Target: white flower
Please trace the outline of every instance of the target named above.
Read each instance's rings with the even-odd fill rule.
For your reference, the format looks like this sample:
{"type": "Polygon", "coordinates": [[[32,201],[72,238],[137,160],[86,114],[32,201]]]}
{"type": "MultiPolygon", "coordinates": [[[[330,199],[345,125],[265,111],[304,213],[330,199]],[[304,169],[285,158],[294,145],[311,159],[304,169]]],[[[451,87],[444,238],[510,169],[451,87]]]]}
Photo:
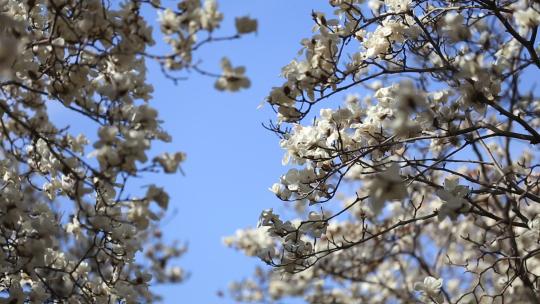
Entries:
{"type": "Polygon", "coordinates": [[[70,234],[73,234],[77,239],[79,238],[82,231],[80,224],[77,218],[78,217],[73,216],[71,222],[67,223],[65,226],[66,232],[70,234]]]}
{"type": "Polygon", "coordinates": [[[256,32],[258,27],[258,23],[256,19],[253,19],[247,16],[243,17],[239,17],[235,19],[235,26],[238,33],[239,34],[245,34],[253,32],[256,32]]]}
{"type": "Polygon", "coordinates": [[[458,185],[458,178],[447,178],[444,183],[444,189],[440,189],[436,191],[437,196],[444,202],[439,211],[438,217],[441,221],[448,216],[453,220],[455,220],[460,212],[466,211],[466,207],[468,203],[465,197],[469,194],[469,189],[465,186],[458,185]]]}
{"type": "Polygon", "coordinates": [[[518,10],[513,13],[513,16],[517,24],[522,27],[527,28],[532,28],[532,27],[540,25],[540,13],[532,7],[528,7],[527,9],[518,10]]]}
{"type": "Polygon", "coordinates": [[[444,32],[449,36],[451,40],[455,42],[460,41],[466,39],[470,37],[470,32],[468,27],[464,23],[464,17],[460,14],[459,14],[453,12],[446,15],[444,19],[445,24],[443,27],[444,32]]]}
{"type": "Polygon", "coordinates": [[[250,80],[244,76],[245,72],[245,67],[239,67],[233,68],[230,62],[226,57],[221,60],[221,66],[223,71],[221,76],[218,79],[215,84],[215,88],[221,91],[237,91],[241,89],[250,87],[250,80]]]}
{"type": "Polygon", "coordinates": [[[301,231],[310,236],[315,238],[319,238],[326,233],[328,224],[324,219],[322,214],[312,211],[308,215],[308,221],[304,223],[300,228],[301,231]]]}
{"type": "Polygon", "coordinates": [[[158,19],[160,23],[162,31],[166,34],[171,34],[179,28],[181,20],[171,9],[167,9],[163,11],[158,13],[159,15],[159,19],[158,19]]]}
{"type": "Polygon", "coordinates": [[[533,250],[537,248],[540,243],[540,215],[537,214],[528,224],[529,228],[520,235],[519,238],[521,241],[523,245],[526,250],[533,250]]]}
{"type": "Polygon", "coordinates": [[[249,256],[257,256],[264,260],[275,256],[276,254],[274,247],[274,242],[269,233],[268,232],[268,227],[260,227],[252,229],[240,229],[236,231],[235,235],[223,238],[223,243],[227,246],[239,249],[249,256]]]}
{"type": "Polygon", "coordinates": [[[432,303],[434,302],[439,303],[443,303],[443,298],[441,292],[440,292],[442,287],[443,281],[442,279],[439,279],[429,276],[424,279],[424,282],[418,282],[414,283],[414,289],[421,292],[421,299],[426,303],[432,303]]]}
{"type": "Polygon", "coordinates": [[[179,152],[177,152],[173,154],[168,153],[164,153],[154,158],[153,161],[159,164],[163,169],[165,173],[175,173],[178,169],[180,163],[184,161],[186,157],[185,153],[179,152]]]}
{"type": "Polygon", "coordinates": [[[203,28],[211,32],[215,29],[219,27],[219,25],[223,18],[223,14],[218,11],[218,3],[214,0],[205,0],[203,8],[200,12],[200,22],[203,28]]]}
{"type": "Polygon", "coordinates": [[[183,269],[179,267],[175,266],[170,268],[169,268],[167,272],[169,277],[170,277],[172,282],[178,282],[183,281],[186,275],[183,269]]]}
{"type": "Polygon", "coordinates": [[[408,196],[408,192],[403,180],[400,175],[400,168],[398,164],[394,163],[383,172],[376,175],[366,184],[374,212],[378,213],[384,208],[384,203],[388,200],[400,200],[408,196]]]}
{"type": "Polygon", "coordinates": [[[148,189],[146,194],[146,198],[151,201],[155,201],[162,209],[167,209],[169,201],[169,196],[162,188],[151,185],[148,189]]]}
{"type": "Polygon", "coordinates": [[[106,143],[110,143],[114,141],[119,131],[118,127],[114,126],[103,126],[99,128],[98,133],[100,140],[106,143]]]}
{"type": "Polygon", "coordinates": [[[288,188],[282,187],[284,186],[280,183],[274,183],[271,188],[268,189],[272,192],[278,197],[283,200],[288,200],[292,194],[292,193],[288,188]]]}
{"type": "Polygon", "coordinates": [[[410,6],[412,1],[410,0],[384,0],[385,4],[388,6],[389,10],[397,13],[402,12],[404,12],[408,10],[410,6]]]}
{"type": "Polygon", "coordinates": [[[377,12],[384,3],[383,1],[379,0],[369,0],[368,3],[368,7],[372,10],[377,12]]]}
{"type": "Polygon", "coordinates": [[[15,61],[17,54],[18,45],[18,41],[14,38],[10,36],[5,35],[2,33],[0,33],[0,73],[4,74],[4,73],[8,72],[11,67],[15,61]]]}
{"type": "Polygon", "coordinates": [[[21,34],[20,24],[10,17],[5,14],[1,14],[0,17],[0,76],[7,76],[13,72],[12,68],[17,58],[20,54],[23,46],[21,34]]]}

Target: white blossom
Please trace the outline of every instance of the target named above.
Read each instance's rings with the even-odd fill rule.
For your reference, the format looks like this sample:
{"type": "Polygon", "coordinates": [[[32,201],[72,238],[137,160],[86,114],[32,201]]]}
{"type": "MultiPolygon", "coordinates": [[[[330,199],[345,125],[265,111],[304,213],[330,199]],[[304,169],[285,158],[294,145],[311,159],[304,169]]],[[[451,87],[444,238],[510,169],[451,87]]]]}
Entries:
{"type": "Polygon", "coordinates": [[[458,185],[458,178],[447,178],[444,183],[444,188],[436,191],[436,193],[443,202],[444,202],[439,210],[439,219],[443,219],[449,217],[453,220],[455,220],[460,212],[465,212],[468,204],[467,200],[464,198],[469,194],[469,190],[466,186],[458,185]]]}
{"type": "Polygon", "coordinates": [[[242,34],[246,34],[254,32],[256,32],[258,27],[258,23],[256,19],[253,19],[247,16],[243,16],[245,17],[237,17],[235,20],[235,24],[237,32],[237,33],[242,34]]]}
{"type": "Polygon", "coordinates": [[[441,290],[443,284],[443,280],[428,276],[422,282],[418,282],[414,283],[414,290],[420,291],[422,299],[424,303],[442,303],[443,301],[441,290]]]}
{"type": "Polygon", "coordinates": [[[384,207],[384,203],[389,200],[400,200],[408,196],[408,192],[405,183],[400,174],[400,167],[396,164],[392,164],[391,166],[382,172],[371,178],[366,186],[367,187],[373,209],[375,213],[379,213],[384,207]]]}
{"type": "Polygon", "coordinates": [[[248,88],[251,84],[248,78],[244,76],[245,71],[245,67],[239,67],[233,68],[230,62],[227,58],[222,58],[221,62],[222,74],[218,79],[215,84],[216,89],[223,91],[237,91],[243,88],[248,88]]]}

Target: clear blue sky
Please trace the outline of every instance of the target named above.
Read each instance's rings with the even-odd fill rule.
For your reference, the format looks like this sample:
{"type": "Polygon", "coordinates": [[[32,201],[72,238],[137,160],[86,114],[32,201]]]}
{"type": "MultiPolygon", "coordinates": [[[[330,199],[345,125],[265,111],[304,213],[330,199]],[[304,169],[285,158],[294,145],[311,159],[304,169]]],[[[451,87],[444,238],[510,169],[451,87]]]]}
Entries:
{"type": "Polygon", "coordinates": [[[221,238],[234,233],[236,229],[255,225],[262,209],[272,207],[279,210],[282,204],[268,189],[286,169],[281,166],[282,153],[277,136],[262,128],[261,123],[276,116],[269,106],[256,110],[273,85],[280,85],[282,81],[279,77],[280,69],[297,55],[301,38],[310,37],[312,24],[311,10],[328,8],[327,1],[299,0],[220,0],[220,8],[225,14],[223,33],[234,33],[234,16],[249,15],[259,20],[259,30],[257,35],[249,35],[238,41],[211,44],[197,53],[204,61],[203,67],[207,70],[219,71],[219,61],[223,55],[228,56],[234,65],[245,65],[253,84],[249,90],[238,93],[224,93],[213,90],[213,79],[193,74],[189,80],[176,85],[164,78],[154,65],[148,80],[155,85],[153,105],[160,111],[160,116],[165,122],[165,127],[174,137],[173,143],[155,148],[170,151],[180,150],[187,153],[188,157],[183,169],[186,175],[162,176],[156,177],[153,181],[169,190],[172,200],[170,215],[176,210],[176,215],[168,220],[163,230],[169,239],[177,239],[189,242],[189,251],[178,263],[192,274],[188,281],[180,285],[165,286],[154,288],[164,295],[164,303],[234,303],[230,298],[220,298],[215,294],[219,290],[225,290],[230,282],[250,275],[255,264],[260,263],[257,259],[247,257],[222,245],[221,238]]]}

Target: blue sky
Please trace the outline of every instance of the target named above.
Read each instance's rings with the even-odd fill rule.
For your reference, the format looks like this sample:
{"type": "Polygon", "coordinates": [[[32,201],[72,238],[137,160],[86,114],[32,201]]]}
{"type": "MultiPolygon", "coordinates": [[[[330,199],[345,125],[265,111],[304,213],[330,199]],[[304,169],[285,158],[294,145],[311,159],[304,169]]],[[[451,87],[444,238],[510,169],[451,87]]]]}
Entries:
{"type": "MultiPolygon", "coordinates": [[[[234,233],[236,229],[255,225],[262,209],[272,207],[279,210],[283,204],[267,189],[286,171],[281,165],[282,154],[277,137],[262,127],[261,123],[276,117],[270,107],[257,108],[272,87],[282,84],[279,75],[281,68],[296,56],[302,38],[310,36],[312,27],[311,10],[328,8],[327,1],[292,0],[223,0],[218,2],[225,15],[222,33],[234,33],[234,16],[248,15],[259,20],[259,32],[236,41],[211,44],[196,54],[204,61],[203,66],[206,70],[219,71],[219,61],[224,55],[230,58],[234,66],[245,65],[252,84],[251,89],[237,93],[223,93],[213,89],[214,79],[192,74],[189,80],[175,85],[164,77],[155,65],[151,65],[149,80],[155,87],[153,104],[159,111],[165,127],[174,138],[171,144],[156,146],[156,150],[173,151],[180,150],[186,152],[188,157],[182,169],[187,175],[152,176],[152,181],[165,187],[171,196],[170,214],[163,228],[168,239],[176,239],[188,242],[190,250],[178,263],[192,274],[188,281],[180,285],[161,286],[154,289],[164,295],[164,303],[234,303],[231,299],[217,297],[216,292],[227,288],[230,281],[249,276],[259,260],[245,256],[222,245],[221,238],[234,233]]],[[[148,15],[153,22],[157,18],[153,15],[148,15]]]]}

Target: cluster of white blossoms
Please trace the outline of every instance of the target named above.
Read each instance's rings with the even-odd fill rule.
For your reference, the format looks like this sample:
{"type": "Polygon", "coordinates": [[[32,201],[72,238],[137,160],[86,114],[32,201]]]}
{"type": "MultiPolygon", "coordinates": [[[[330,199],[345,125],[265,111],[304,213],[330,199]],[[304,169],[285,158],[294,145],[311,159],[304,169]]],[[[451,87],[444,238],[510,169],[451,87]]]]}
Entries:
{"type": "Polygon", "coordinates": [[[514,22],[520,27],[519,31],[523,31],[524,34],[526,34],[528,30],[533,29],[540,25],[540,11],[537,3],[531,3],[524,0],[516,1],[510,5],[514,11],[513,16],[514,22]]]}
{"type": "Polygon", "coordinates": [[[540,3],[531,0],[495,1],[448,1],[370,0],[367,6],[362,0],[330,0],[331,13],[313,12],[313,35],[301,41],[302,47],[297,57],[282,69],[284,84],[271,89],[267,101],[277,113],[276,121],[267,126],[281,137],[280,144],[285,153],[283,164],[291,167],[270,189],[279,199],[292,202],[295,208],[289,213],[277,214],[269,210],[261,212],[261,224],[267,232],[265,240],[258,229],[256,240],[244,236],[256,233],[248,228],[227,239],[228,245],[261,258],[276,269],[267,271],[258,269],[253,278],[247,278],[232,285],[232,294],[238,301],[281,302],[291,297],[302,297],[308,303],[539,303],[540,255],[540,118],[540,90],[540,44],[537,35],[540,24],[540,3]],[[327,108],[341,98],[346,99],[341,107],[327,108]]]}
{"type": "MultiPolygon", "coordinates": [[[[215,41],[236,39],[243,35],[256,32],[258,25],[257,20],[246,17],[236,18],[235,23],[237,34],[226,37],[213,37],[215,30],[219,28],[224,16],[218,9],[216,0],[183,0],[178,3],[178,10],[166,9],[159,12],[159,20],[162,32],[166,35],[165,40],[170,46],[173,52],[164,56],[155,56],[167,70],[173,70],[192,69],[200,73],[218,78],[215,87],[219,90],[237,91],[242,88],[247,88],[251,85],[249,79],[244,76],[245,71],[244,67],[233,68],[227,58],[223,59],[221,64],[223,72],[218,75],[201,70],[194,61],[193,52],[206,44],[215,41]]],[[[175,80],[180,79],[173,76],[169,76],[175,80]]],[[[155,7],[159,7],[159,3],[154,3],[155,7]]]]}
{"type": "MultiPolygon", "coordinates": [[[[171,46],[173,53],[165,58],[165,65],[171,70],[186,68],[191,66],[193,61],[193,51],[216,38],[212,36],[213,32],[219,28],[224,16],[218,9],[217,1],[213,0],[186,0],[178,2],[177,10],[169,8],[163,10],[159,12],[159,21],[162,31],[165,35],[165,41],[171,46]]],[[[236,19],[236,25],[238,34],[246,34],[256,31],[257,27],[257,21],[245,17],[236,19]]],[[[158,6],[160,5],[154,1],[153,5],[158,6]]],[[[237,36],[227,37],[231,39],[237,36]]]]}
{"type": "MultiPolygon", "coordinates": [[[[176,8],[165,8],[159,1],[43,0],[0,0],[0,187],[0,283],[1,303],[150,303],[160,298],[149,289],[150,282],[181,282],[187,274],[172,261],[184,254],[184,245],[164,242],[159,223],[169,204],[169,194],[157,185],[149,184],[139,191],[133,189],[129,180],[153,172],[176,173],[186,156],[180,152],[154,155],[150,150],[156,141],[168,142],[172,138],[162,129],[158,111],[150,105],[152,86],[147,80],[146,60],[153,59],[162,64],[168,77],[168,71],[193,68],[194,51],[205,43],[224,39],[210,35],[219,27],[223,17],[214,1],[180,0],[176,8]],[[143,17],[142,9],[158,12],[161,30],[172,49],[172,55],[151,55],[148,50],[154,43],[154,33],[143,17]],[[72,121],[83,121],[87,129],[81,134],[69,127],[68,121],[54,121],[50,108],[60,109],[72,121]]],[[[225,39],[256,31],[257,23],[248,17],[236,21],[237,33],[225,39]]],[[[240,71],[234,70],[233,76],[226,70],[226,88],[233,90],[250,86],[244,75],[241,82],[230,80],[240,71]]]]}

